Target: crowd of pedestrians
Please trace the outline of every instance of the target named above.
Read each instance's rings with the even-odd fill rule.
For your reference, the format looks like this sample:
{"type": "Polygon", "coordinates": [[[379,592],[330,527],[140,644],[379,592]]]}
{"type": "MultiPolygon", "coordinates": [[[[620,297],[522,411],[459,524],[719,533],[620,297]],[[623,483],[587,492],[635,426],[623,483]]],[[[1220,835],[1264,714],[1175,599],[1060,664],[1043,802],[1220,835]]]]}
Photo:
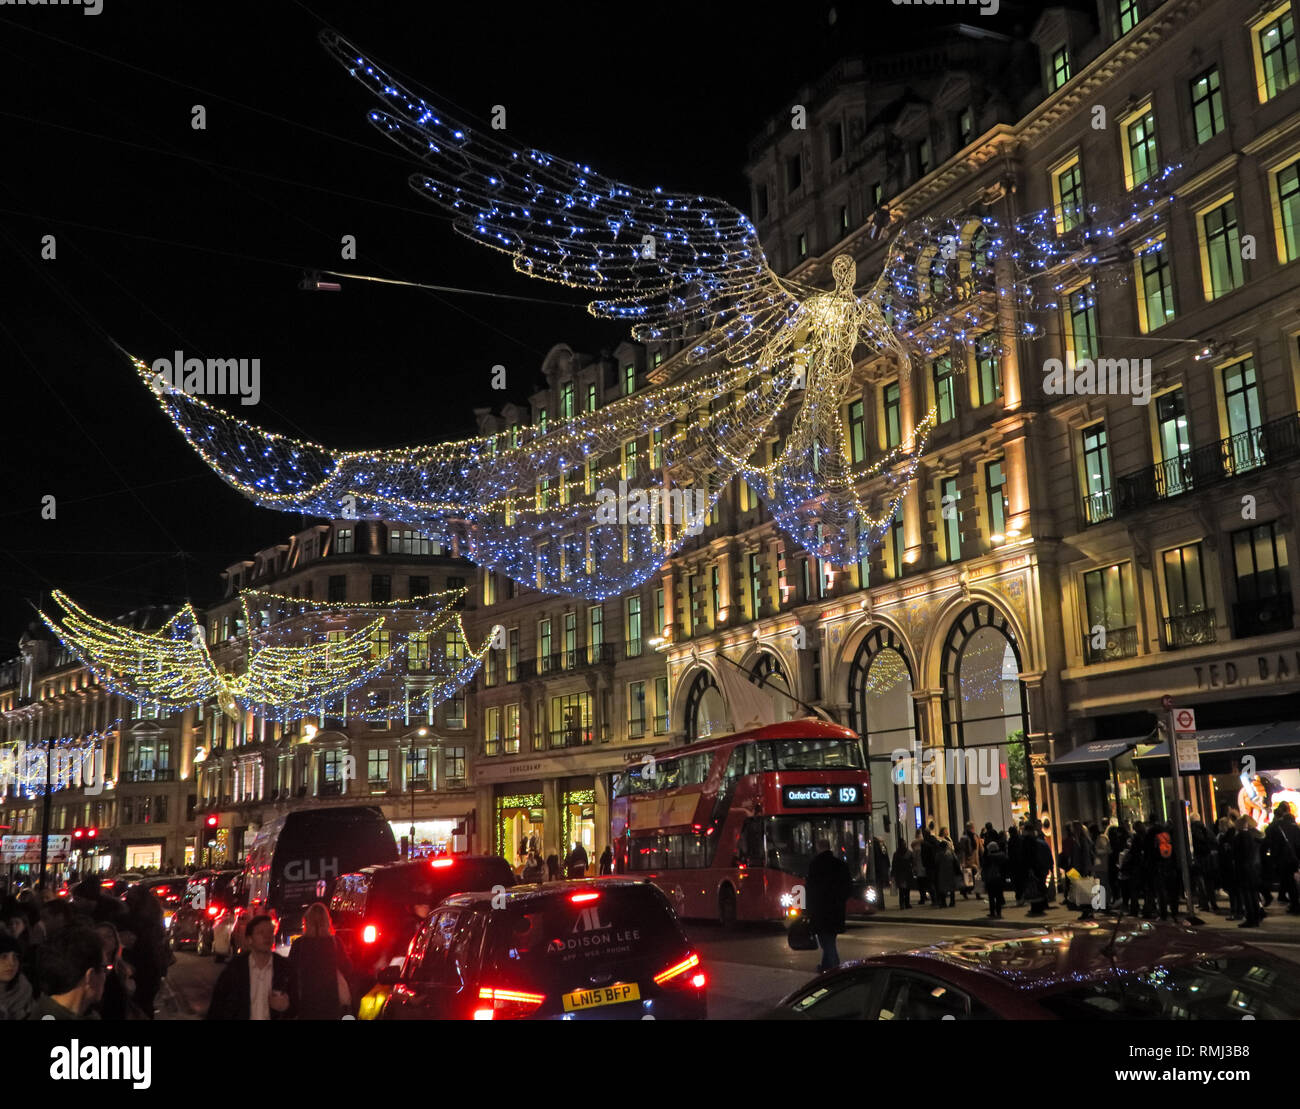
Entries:
{"type": "Polygon", "coordinates": [[[172,958],[167,946],[161,906],[148,890],[131,888],[120,898],[108,895],[94,877],[76,883],[67,898],[41,898],[39,890],[28,889],[0,900],[0,1020],[43,1019],[152,1020],[156,999],[172,958]]]}

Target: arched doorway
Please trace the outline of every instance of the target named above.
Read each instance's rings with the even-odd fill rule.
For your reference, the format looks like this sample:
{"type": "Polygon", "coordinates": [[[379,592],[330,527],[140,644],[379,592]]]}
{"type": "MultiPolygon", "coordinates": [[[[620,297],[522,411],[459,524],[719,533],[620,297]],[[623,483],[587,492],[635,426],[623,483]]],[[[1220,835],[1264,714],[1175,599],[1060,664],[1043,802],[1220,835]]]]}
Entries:
{"type": "Polygon", "coordinates": [[[788,678],[785,674],[780,659],[775,655],[767,651],[761,651],[750,670],[750,681],[761,688],[773,705],[773,719],[779,723],[797,718],[798,704],[791,698],[792,690],[788,678]]]}
{"type": "Polygon", "coordinates": [[[878,626],[866,636],[854,657],[849,673],[850,726],[863,737],[871,778],[873,827],[884,834],[887,845],[902,833],[910,838],[923,802],[913,753],[917,742],[917,720],[913,696],[913,674],[902,640],[890,629],[878,626]]]}
{"type": "Polygon", "coordinates": [[[684,710],[684,729],[689,740],[699,739],[727,729],[728,714],[726,704],[711,673],[701,669],[687,691],[684,710]]]}
{"type": "Polygon", "coordinates": [[[1026,689],[1019,679],[1022,663],[1015,630],[1003,614],[987,602],[979,602],[962,612],[954,622],[945,641],[941,665],[944,692],[943,717],[946,744],[945,775],[949,826],[954,838],[960,834],[966,821],[973,821],[978,831],[986,821],[1003,830],[1022,816],[1036,816],[1035,792],[1026,736],[1030,733],[1026,689]]]}

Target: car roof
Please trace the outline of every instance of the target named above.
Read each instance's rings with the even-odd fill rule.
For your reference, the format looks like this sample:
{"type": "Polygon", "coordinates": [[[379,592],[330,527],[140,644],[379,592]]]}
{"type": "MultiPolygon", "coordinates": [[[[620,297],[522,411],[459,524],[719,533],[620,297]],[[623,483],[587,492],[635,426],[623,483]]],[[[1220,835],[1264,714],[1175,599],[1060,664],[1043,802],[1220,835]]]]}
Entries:
{"type": "MultiPolygon", "coordinates": [[[[388,863],[370,865],[351,872],[344,877],[358,874],[373,877],[390,873],[400,873],[406,870],[426,869],[435,875],[440,871],[429,866],[430,859],[426,859],[406,860],[388,863]]],[[[457,855],[453,856],[441,856],[453,858],[457,864],[484,862],[497,862],[509,869],[509,865],[501,856],[491,855],[457,855]]]]}
{"type": "Polygon", "coordinates": [[[510,887],[502,891],[470,891],[454,894],[443,901],[439,907],[477,907],[490,902],[494,908],[507,908],[517,904],[524,906],[572,894],[586,892],[601,892],[611,889],[631,889],[660,891],[654,884],[646,881],[621,877],[603,877],[590,880],[523,884],[510,887]],[[505,898],[505,904],[501,905],[500,897],[505,898]]]}
{"type": "Polygon", "coordinates": [[[995,934],[942,942],[927,946],[860,960],[844,966],[899,966],[959,981],[994,983],[1022,997],[1046,995],[1070,983],[1078,985],[1157,967],[1193,963],[1205,958],[1252,951],[1247,944],[1173,925],[1139,921],[1116,924],[1102,921],[1077,923],[1022,932],[995,934]]]}

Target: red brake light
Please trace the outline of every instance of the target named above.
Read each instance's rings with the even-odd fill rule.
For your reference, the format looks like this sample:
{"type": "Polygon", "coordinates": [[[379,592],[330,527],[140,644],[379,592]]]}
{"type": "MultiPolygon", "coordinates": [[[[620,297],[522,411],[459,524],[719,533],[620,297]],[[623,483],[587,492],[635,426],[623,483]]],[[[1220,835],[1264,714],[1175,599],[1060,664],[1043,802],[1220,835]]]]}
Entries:
{"type": "Polygon", "coordinates": [[[212,917],[216,917],[219,913],[219,909],[215,906],[209,906],[207,910],[208,915],[212,917]]]}
{"type": "Polygon", "coordinates": [[[587,893],[576,893],[570,896],[569,900],[573,903],[583,903],[598,900],[601,894],[595,892],[589,892],[587,893]]]}
{"type": "Polygon", "coordinates": [[[515,1018],[525,1016],[541,1005],[545,999],[544,995],[519,990],[482,987],[479,992],[479,1002],[489,1002],[492,1007],[480,1007],[474,1011],[474,1020],[488,1020],[500,1018],[515,1018]]]}
{"type": "Polygon", "coordinates": [[[372,944],[378,939],[379,933],[377,926],[373,924],[364,925],[362,932],[362,941],[367,944],[372,944]]]}
{"type": "Polygon", "coordinates": [[[451,866],[454,864],[454,860],[450,859],[435,859],[430,861],[431,868],[446,868],[451,866]]]}
{"type": "MultiPolygon", "coordinates": [[[[700,960],[698,954],[691,952],[685,959],[653,977],[656,985],[662,985],[694,969],[700,965],[700,960]]],[[[701,987],[705,984],[703,973],[695,974],[689,981],[691,985],[701,987]]]]}

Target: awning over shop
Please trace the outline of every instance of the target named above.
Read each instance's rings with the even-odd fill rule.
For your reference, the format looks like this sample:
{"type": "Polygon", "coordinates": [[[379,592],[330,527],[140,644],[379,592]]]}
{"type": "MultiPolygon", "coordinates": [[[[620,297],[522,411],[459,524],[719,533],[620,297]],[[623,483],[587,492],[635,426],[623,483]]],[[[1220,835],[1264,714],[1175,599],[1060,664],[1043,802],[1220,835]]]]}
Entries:
{"type": "MultiPolygon", "coordinates": [[[[1272,724],[1200,731],[1196,735],[1201,767],[1199,773],[1226,774],[1237,773],[1243,756],[1249,755],[1255,758],[1258,769],[1277,769],[1300,766],[1300,722],[1291,721],[1272,724]]],[[[1163,741],[1136,757],[1134,761],[1142,777],[1164,777],[1170,774],[1168,742],[1163,741]]]]}
{"type": "Polygon", "coordinates": [[[1060,756],[1047,765],[1048,778],[1055,783],[1090,781],[1103,781],[1111,777],[1113,760],[1130,751],[1148,737],[1134,737],[1123,739],[1089,741],[1060,756]]]}

